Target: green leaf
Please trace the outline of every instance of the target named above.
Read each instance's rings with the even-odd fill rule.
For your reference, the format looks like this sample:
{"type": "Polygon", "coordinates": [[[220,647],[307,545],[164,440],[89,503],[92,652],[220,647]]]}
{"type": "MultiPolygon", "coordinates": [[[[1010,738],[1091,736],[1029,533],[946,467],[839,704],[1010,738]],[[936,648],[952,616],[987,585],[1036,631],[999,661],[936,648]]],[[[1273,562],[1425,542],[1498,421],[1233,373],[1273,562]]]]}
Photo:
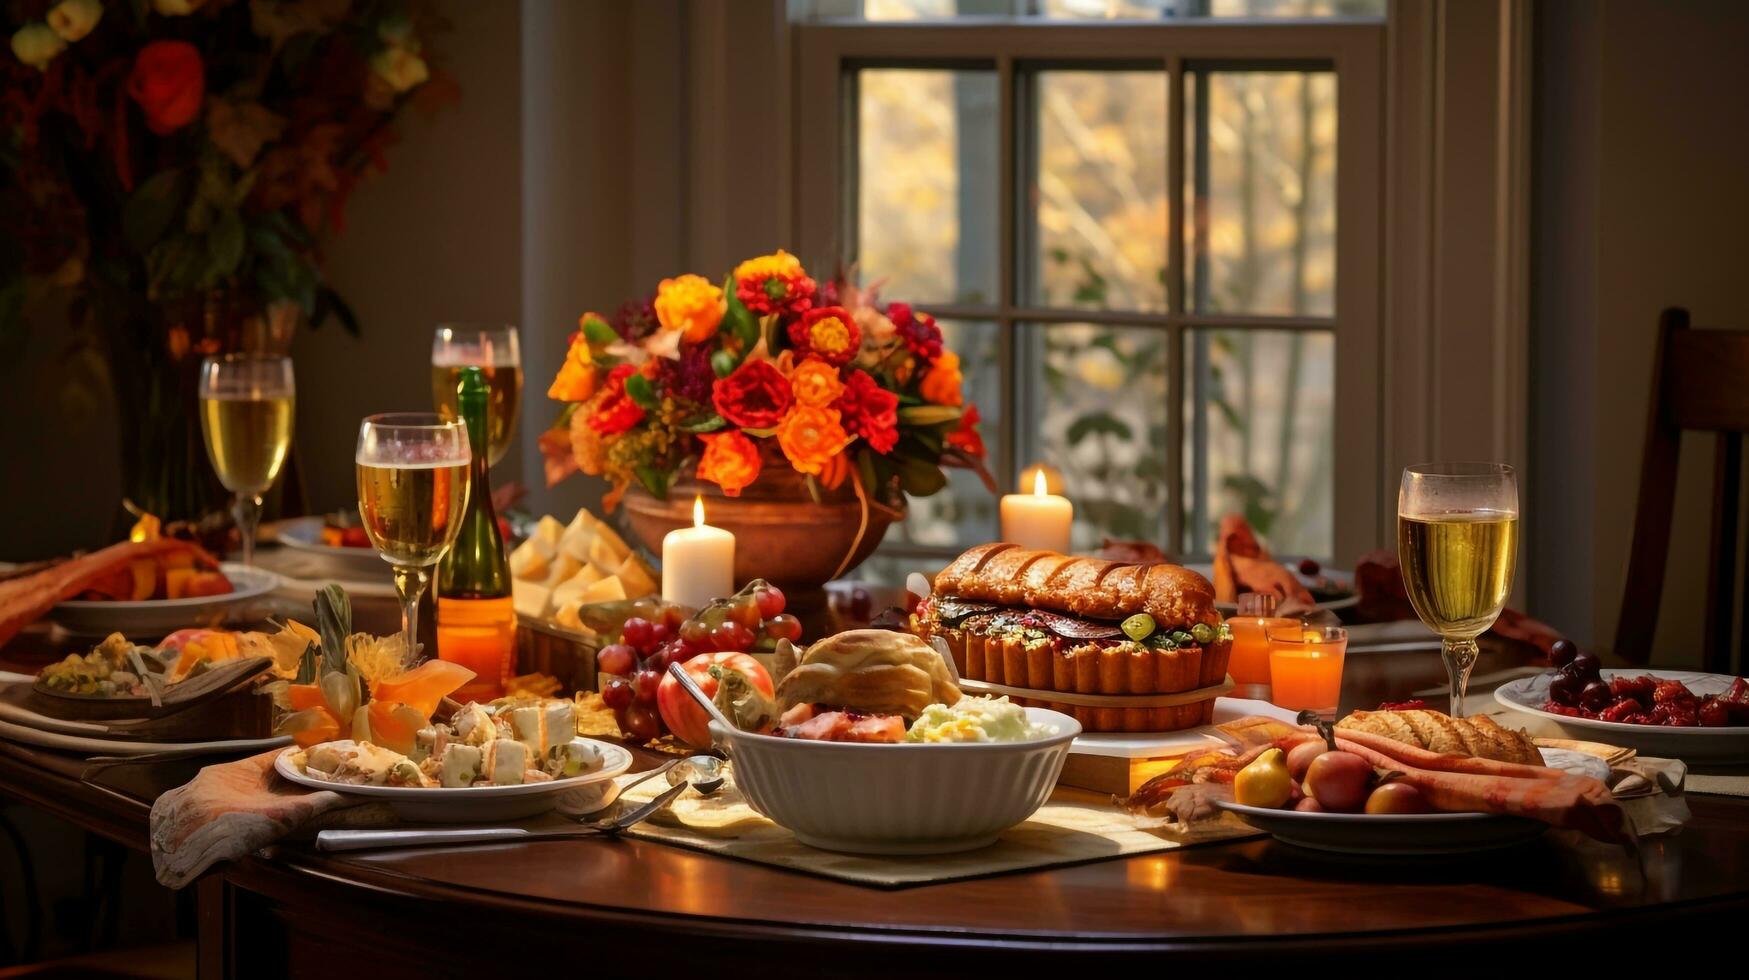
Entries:
{"type": "Polygon", "coordinates": [[[311,322],[312,328],[318,327],[332,315],[346,332],[352,336],[357,337],[361,335],[361,328],[356,313],[338,292],[324,285],[317,292],[317,309],[312,313],[311,322]]]}
{"type": "Polygon", "coordinates": [[[647,411],[654,411],[659,407],[660,401],[649,379],[641,374],[633,373],[626,377],[624,385],[626,394],[638,405],[647,411]]]}
{"type": "Polygon", "coordinates": [[[719,378],[727,377],[739,366],[740,358],[732,351],[725,349],[719,349],[710,356],[710,364],[715,375],[719,378]]]}
{"type": "Polygon", "coordinates": [[[758,341],[760,334],[758,321],[747,307],[741,302],[736,294],[733,276],[725,277],[723,289],[726,299],[726,307],[721,329],[725,330],[741,344],[743,349],[751,349],[758,341]]]}
{"type": "Polygon", "coordinates": [[[864,451],[857,454],[856,461],[861,477],[865,491],[872,494],[876,492],[883,485],[877,477],[873,452],[864,451]]]}
{"type": "Polygon", "coordinates": [[[645,465],[635,467],[635,472],[641,484],[655,497],[660,500],[666,500],[672,473],[645,465]]]}
{"type": "Polygon", "coordinates": [[[144,253],[160,242],[171,227],[176,216],[182,209],[189,191],[189,172],[184,168],[174,168],[159,172],[141,184],[128,199],[123,208],[122,221],[124,236],[135,251],[144,253]]]}
{"type": "Polygon", "coordinates": [[[243,257],[246,237],[245,225],[236,211],[230,210],[222,213],[207,236],[206,247],[208,262],[207,279],[209,286],[234,274],[243,257]]]}
{"type": "Polygon", "coordinates": [[[337,583],[330,583],[318,593],[313,603],[323,650],[330,669],[343,670],[346,662],[345,641],[352,632],[353,620],[349,597],[344,588],[337,583]]]}
{"type": "Polygon", "coordinates": [[[711,433],[723,428],[727,425],[727,421],[719,415],[713,414],[688,420],[677,426],[683,431],[694,433],[711,433]]]}
{"type": "Polygon", "coordinates": [[[1133,439],[1133,431],[1128,424],[1106,412],[1095,412],[1077,418],[1070,426],[1066,433],[1067,441],[1072,445],[1077,445],[1090,435],[1109,434],[1126,441],[1133,439]]]}
{"type": "Polygon", "coordinates": [[[923,405],[899,409],[897,414],[900,422],[908,425],[927,426],[959,421],[963,413],[960,407],[941,405],[923,405]]]}
{"type": "Polygon", "coordinates": [[[904,457],[896,460],[901,487],[905,493],[912,496],[929,496],[939,491],[946,486],[947,477],[940,467],[928,461],[914,457],[904,457]]]}
{"type": "Polygon", "coordinates": [[[618,334],[607,321],[597,315],[590,314],[585,316],[582,327],[585,338],[590,344],[609,344],[619,339],[618,334]]]}
{"type": "Polygon", "coordinates": [[[777,430],[774,426],[770,428],[746,428],[742,429],[743,434],[755,438],[766,438],[774,435],[777,430]]]}

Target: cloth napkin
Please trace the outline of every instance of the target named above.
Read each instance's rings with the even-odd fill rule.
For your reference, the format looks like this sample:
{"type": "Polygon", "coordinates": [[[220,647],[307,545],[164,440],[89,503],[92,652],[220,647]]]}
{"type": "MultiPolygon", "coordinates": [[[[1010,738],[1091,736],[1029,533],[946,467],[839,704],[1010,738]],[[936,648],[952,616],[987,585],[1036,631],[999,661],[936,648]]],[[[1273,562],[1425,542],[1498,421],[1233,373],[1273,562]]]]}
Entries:
{"type": "Polygon", "coordinates": [[[149,830],[150,848],[157,880],[170,889],[182,888],[217,863],[241,858],[299,831],[321,827],[383,827],[397,821],[387,804],[365,803],[332,791],[313,791],[287,783],[273,771],[278,748],[243,760],[204,767],[191,782],[161,795],[151,808],[149,830]]]}

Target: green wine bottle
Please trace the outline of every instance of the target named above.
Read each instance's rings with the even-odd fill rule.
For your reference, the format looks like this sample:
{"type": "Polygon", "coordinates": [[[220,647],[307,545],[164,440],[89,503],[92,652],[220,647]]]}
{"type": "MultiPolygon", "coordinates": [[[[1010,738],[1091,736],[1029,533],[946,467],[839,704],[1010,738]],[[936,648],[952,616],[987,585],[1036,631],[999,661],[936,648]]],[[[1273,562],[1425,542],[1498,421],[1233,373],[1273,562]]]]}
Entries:
{"type": "Polygon", "coordinates": [[[511,573],[491,497],[488,456],[489,408],[488,387],[483,372],[475,366],[462,369],[457,387],[459,413],[466,423],[472,448],[471,489],[458,536],[440,563],[437,586],[437,647],[439,657],[474,670],[475,677],[454,694],[458,701],[487,701],[501,696],[514,667],[515,627],[511,573]]]}

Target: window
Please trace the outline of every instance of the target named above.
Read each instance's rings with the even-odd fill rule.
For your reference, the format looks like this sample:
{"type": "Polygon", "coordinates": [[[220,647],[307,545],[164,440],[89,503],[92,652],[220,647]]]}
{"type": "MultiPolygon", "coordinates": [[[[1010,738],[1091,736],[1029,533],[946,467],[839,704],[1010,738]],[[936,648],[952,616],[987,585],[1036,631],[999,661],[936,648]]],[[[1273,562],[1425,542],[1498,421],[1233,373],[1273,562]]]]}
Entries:
{"type": "MultiPolygon", "coordinates": [[[[1104,537],[1150,540],[1187,559],[1207,555],[1221,514],[1243,512],[1280,554],[1349,557],[1372,539],[1379,517],[1379,240],[1382,0],[815,0],[800,5],[797,28],[798,221],[804,255],[887,280],[882,295],[910,301],[939,317],[967,367],[967,390],[980,406],[997,482],[1011,489],[1021,468],[1041,460],[1060,469],[1076,508],[1075,547],[1095,549],[1104,537]]],[[[976,479],[959,473],[943,494],[913,502],[909,519],[890,531],[881,551],[896,558],[943,557],[997,535],[996,504],[976,479]]]]}

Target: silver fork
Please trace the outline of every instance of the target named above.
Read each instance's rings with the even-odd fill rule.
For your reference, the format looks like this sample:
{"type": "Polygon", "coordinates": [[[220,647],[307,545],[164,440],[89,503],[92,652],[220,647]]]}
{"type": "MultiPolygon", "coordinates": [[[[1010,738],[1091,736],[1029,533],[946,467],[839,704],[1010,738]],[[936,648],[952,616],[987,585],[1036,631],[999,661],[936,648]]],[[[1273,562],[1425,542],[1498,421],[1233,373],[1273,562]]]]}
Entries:
{"type": "Polygon", "coordinates": [[[317,834],[316,847],[324,852],[407,847],[444,846],[456,844],[496,843],[601,836],[615,836],[667,807],[691,786],[683,782],[629,812],[595,820],[575,818],[580,825],[574,829],[552,830],[534,830],[518,827],[495,827],[440,829],[420,831],[398,830],[323,830],[317,834]]]}

